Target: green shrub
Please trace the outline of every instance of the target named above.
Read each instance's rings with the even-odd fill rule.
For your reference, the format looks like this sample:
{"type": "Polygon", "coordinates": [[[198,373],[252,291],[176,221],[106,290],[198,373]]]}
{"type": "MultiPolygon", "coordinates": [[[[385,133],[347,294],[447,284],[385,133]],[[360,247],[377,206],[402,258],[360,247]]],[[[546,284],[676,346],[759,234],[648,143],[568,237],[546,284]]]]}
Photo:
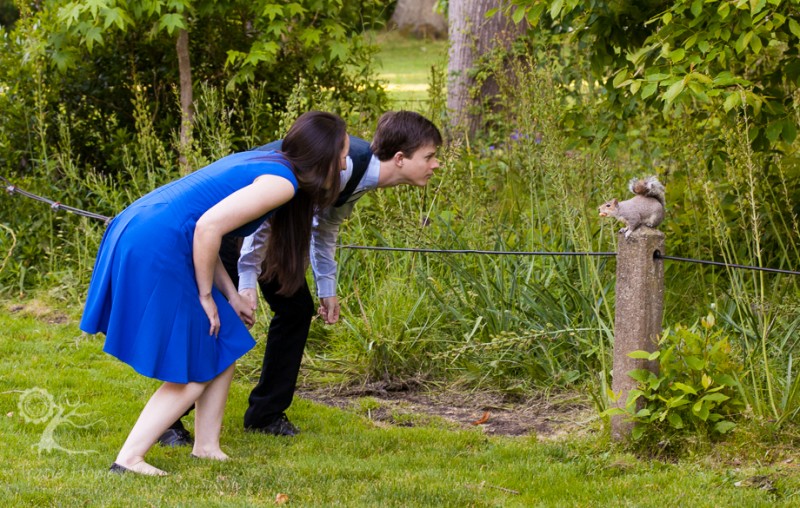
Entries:
{"type": "Polygon", "coordinates": [[[639,369],[629,372],[629,376],[638,381],[638,388],[629,392],[624,409],[614,408],[604,412],[606,416],[623,415],[635,422],[631,437],[649,444],[656,442],[667,443],[683,436],[694,436],[706,439],[719,437],[732,430],[745,407],[737,379],[742,371],[740,359],[733,351],[724,329],[716,328],[714,316],[710,314],[701,320],[701,326],[687,327],[679,325],[664,331],[656,352],[636,351],[628,355],[633,358],[658,362],[659,370],[657,374],[647,369],[639,369]]]}

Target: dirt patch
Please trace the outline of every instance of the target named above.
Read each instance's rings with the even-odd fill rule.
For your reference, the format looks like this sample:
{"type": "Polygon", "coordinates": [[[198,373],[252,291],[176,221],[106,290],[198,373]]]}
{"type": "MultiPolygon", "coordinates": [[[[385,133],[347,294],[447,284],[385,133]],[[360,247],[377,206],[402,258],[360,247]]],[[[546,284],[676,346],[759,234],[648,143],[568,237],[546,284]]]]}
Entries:
{"type": "Polygon", "coordinates": [[[20,314],[32,316],[41,321],[51,324],[63,324],[68,322],[69,318],[65,313],[54,310],[47,305],[37,300],[31,300],[23,304],[9,304],[7,307],[8,312],[12,314],[20,313],[20,314]]]}
{"type": "Polygon", "coordinates": [[[560,436],[586,432],[597,425],[596,411],[585,398],[577,394],[511,400],[499,394],[452,391],[452,390],[433,391],[416,388],[408,389],[387,389],[385,385],[374,384],[365,386],[338,388],[306,388],[298,390],[298,395],[309,400],[356,413],[371,419],[378,424],[408,426],[440,424],[456,429],[480,427],[486,434],[510,436],[534,435],[542,439],[554,439],[560,436]]]}

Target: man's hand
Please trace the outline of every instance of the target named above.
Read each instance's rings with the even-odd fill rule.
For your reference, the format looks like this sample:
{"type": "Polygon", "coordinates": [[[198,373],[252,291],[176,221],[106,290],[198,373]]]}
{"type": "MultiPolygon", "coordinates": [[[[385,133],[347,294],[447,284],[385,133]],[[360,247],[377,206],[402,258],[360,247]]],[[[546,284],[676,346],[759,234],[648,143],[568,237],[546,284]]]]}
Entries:
{"type": "Polygon", "coordinates": [[[229,302],[248,329],[252,327],[255,319],[254,310],[247,297],[241,294],[236,294],[229,302]]]}
{"type": "Polygon", "coordinates": [[[247,289],[243,289],[238,292],[244,298],[245,298],[248,303],[250,308],[254,313],[257,308],[257,292],[255,288],[251,288],[247,289]]]}
{"type": "Polygon", "coordinates": [[[334,296],[328,297],[320,298],[320,305],[318,313],[323,319],[326,324],[333,324],[338,321],[340,313],[340,305],[339,307],[338,297],[334,296]]]}

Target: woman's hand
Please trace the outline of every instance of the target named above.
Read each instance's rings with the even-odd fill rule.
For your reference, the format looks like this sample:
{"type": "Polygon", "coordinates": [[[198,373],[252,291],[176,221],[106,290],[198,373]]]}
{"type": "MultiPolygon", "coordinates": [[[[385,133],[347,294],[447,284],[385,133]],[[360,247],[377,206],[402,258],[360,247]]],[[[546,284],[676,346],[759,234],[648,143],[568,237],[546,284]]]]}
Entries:
{"type": "Polygon", "coordinates": [[[209,320],[210,326],[209,334],[218,337],[220,327],[220,323],[217,306],[216,305],[211,294],[199,296],[201,305],[209,320]]]}
{"type": "Polygon", "coordinates": [[[231,298],[229,302],[240,318],[249,330],[254,325],[254,309],[249,299],[240,293],[235,293],[231,298]]]}

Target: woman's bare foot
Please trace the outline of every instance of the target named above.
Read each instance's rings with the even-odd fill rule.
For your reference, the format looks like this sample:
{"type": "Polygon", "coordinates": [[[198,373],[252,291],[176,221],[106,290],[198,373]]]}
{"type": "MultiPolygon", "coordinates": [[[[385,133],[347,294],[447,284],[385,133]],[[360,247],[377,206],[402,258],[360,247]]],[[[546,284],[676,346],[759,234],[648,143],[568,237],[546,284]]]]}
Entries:
{"type": "Polygon", "coordinates": [[[143,460],[130,464],[122,462],[119,460],[112,465],[110,470],[117,473],[125,473],[130,472],[138,474],[153,476],[166,476],[168,473],[153,466],[147,463],[143,460]]]}
{"type": "Polygon", "coordinates": [[[229,456],[225,454],[222,450],[218,448],[214,449],[200,449],[196,447],[192,451],[191,455],[196,458],[209,459],[221,461],[225,461],[229,459],[229,456]]]}

